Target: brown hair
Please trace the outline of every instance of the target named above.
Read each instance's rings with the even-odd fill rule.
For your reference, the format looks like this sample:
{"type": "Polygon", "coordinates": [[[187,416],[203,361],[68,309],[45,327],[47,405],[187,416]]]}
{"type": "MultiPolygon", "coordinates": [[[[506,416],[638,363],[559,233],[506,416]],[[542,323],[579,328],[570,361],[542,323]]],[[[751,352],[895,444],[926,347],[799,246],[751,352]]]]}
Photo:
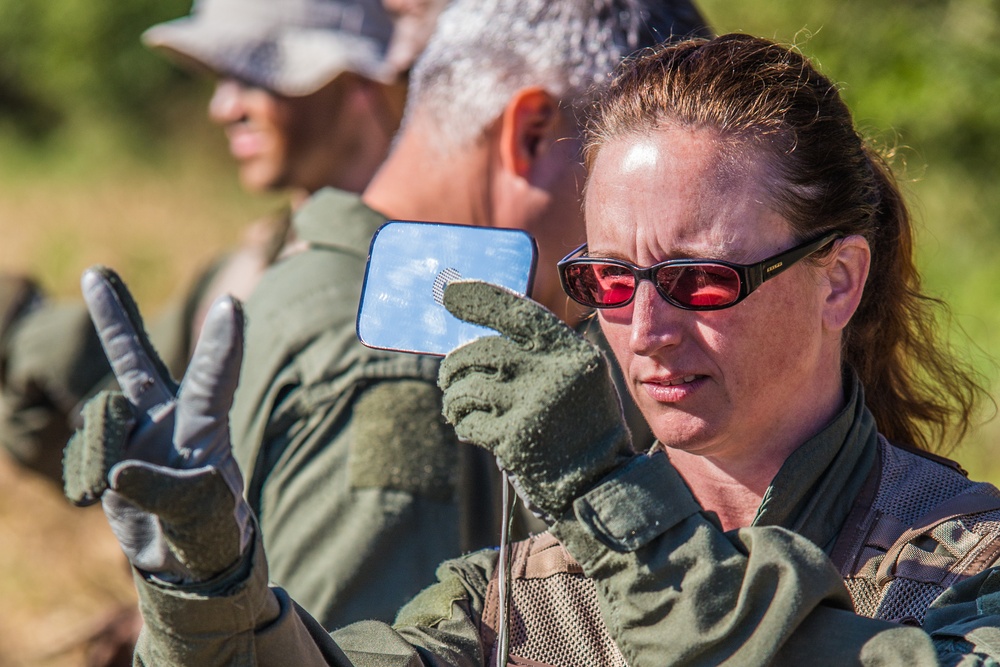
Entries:
{"type": "Polygon", "coordinates": [[[585,157],[589,168],[603,145],[616,137],[651,131],[667,123],[715,131],[726,156],[735,164],[763,155],[775,182],[771,191],[772,205],[789,222],[798,241],[813,238],[828,229],[865,237],[871,247],[872,263],[862,300],[843,336],[843,361],[857,372],[866,391],[866,402],[884,435],[891,440],[929,450],[945,450],[965,435],[977,406],[987,394],[973,369],[958,359],[939,338],[936,314],[947,313],[946,304],[923,293],[913,257],[913,233],[909,214],[890,167],[855,131],[851,114],[834,85],[796,51],[749,35],[729,34],[710,40],[692,40],[649,50],[624,63],[597,104],[588,129],[585,157]]]}

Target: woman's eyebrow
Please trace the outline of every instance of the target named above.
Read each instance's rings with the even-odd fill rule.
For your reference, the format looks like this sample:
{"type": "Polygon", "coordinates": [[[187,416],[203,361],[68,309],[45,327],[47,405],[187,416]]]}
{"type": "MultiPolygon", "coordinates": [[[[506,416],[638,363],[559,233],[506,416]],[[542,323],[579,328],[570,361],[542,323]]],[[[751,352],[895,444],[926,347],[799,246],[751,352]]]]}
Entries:
{"type": "MultiPolygon", "coordinates": [[[[715,251],[706,249],[688,248],[679,248],[667,254],[656,252],[657,259],[649,264],[650,265],[672,260],[703,259],[713,261],[739,261],[730,259],[732,253],[725,253],[722,248],[715,251]]],[[[611,250],[607,251],[595,250],[588,246],[585,256],[589,258],[603,258],[624,261],[641,266],[646,265],[637,263],[634,258],[626,254],[611,250]]]]}

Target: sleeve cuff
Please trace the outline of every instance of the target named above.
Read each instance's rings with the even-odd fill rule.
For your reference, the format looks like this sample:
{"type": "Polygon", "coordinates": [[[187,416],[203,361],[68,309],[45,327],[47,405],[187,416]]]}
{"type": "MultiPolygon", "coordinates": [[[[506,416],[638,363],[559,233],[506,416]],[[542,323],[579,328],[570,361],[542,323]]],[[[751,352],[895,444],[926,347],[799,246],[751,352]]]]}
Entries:
{"type": "MultiPolygon", "coordinates": [[[[634,457],[630,462],[607,477],[596,487],[576,500],[567,518],[576,520],[587,532],[609,548],[619,552],[633,552],[643,547],[668,530],[701,510],[682,479],[670,463],[664,451],[634,457]]],[[[569,534],[579,532],[574,530],[558,530],[559,524],[566,524],[565,520],[559,522],[555,528],[572,541],[569,534]]]]}
{"type": "Polygon", "coordinates": [[[252,632],[274,620],[281,612],[280,605],[268,586],[268,573],[262,545],[258,536],[236,567],[221,579],[190,586],[180,586],[164,583],[135,570],[135,578],[140,600],[140,605],[145,624],[152,630],[161,629],[167,634],[193,637],[252,632]]]}

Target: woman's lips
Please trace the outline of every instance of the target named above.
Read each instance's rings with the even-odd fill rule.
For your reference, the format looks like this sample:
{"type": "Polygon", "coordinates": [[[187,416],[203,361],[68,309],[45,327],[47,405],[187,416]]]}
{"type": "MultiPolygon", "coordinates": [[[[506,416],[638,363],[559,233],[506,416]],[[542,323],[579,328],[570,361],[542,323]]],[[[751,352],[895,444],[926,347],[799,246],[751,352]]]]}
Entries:
{"type": "Polygon", "coordinates": [[[670,380],[662,381],[658,383],[667,386],[674,386],[682,384],[694,382],[697,378],[697,375],[689,375],[670,380]]]}
{"type": "Polygon", "coordinates": [[[685,399],[694,393],[707,380],[706,376],[694,374],[665,378],[650,378],[641,382],[641,386],[648,395],[658,402],[667,403],[675,403],[685,399]]]}

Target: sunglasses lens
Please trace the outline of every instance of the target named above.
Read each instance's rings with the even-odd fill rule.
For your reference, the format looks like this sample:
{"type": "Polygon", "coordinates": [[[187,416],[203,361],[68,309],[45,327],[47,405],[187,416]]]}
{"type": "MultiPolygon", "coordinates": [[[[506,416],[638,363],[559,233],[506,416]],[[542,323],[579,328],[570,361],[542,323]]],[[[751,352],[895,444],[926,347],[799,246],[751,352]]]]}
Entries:
{"type": "MultiPolygon", "coordinates": [[[[707,263],[677,266],[663,266],[655,273],[655,280],[658,291],[676,305],[693,309],[710,309],[726,307],[736,302],[740,294],[741,282],[737,271],[727,266],[707,263]]],[[[612,263],[583,261],[562,266],[562,277],[566,293],[579,303],[595,308],[612,308],[627,304],[633,297],[636,288],[637,276],[630,267],[612,263]]]]}
{"type": "Polygon", "coordinates": [[[684,306],[694,308],[718,308],[731,304],[738,299],[740,292],[740,275],[732,268],[715,264],[700,264],[684,266],[666,266],[656,272],[656,285],[661,293],[669,295],[671,299],[684,306]]]}
{"type": "Polygon", "coordinates": [[[629,268],[614,264],[593,263],[575,263],[563,267],[563,280],[567,293],[576,301],[592,307],[614,307],[627,303],[634,293],[636,278],[629,268]]]}

